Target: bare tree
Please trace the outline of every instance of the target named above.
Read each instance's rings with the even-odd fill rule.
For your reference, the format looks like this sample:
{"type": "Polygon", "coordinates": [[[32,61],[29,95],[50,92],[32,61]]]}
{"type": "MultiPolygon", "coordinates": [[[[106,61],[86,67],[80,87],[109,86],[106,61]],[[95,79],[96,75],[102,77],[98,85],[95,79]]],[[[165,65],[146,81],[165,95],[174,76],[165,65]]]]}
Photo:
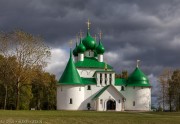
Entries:
{"type": "Polygon", "coordinates": [[[171,78],[172,74],[172,70],[168,68],[166,68],[166,70],[165,68],[159,77],[160,87],[161,85],[160,90],[159,99],[159,103],[162,104],[162,108],[164,112],[165,109],[167,104],[168,105],[169,105],[170,110],[172,108],[171,104],[172,106],[171,102],[172,104],[172,100],[171,96],[172,97],[169,91],[171,90],[169,90],[170,88],[171,78]]]}

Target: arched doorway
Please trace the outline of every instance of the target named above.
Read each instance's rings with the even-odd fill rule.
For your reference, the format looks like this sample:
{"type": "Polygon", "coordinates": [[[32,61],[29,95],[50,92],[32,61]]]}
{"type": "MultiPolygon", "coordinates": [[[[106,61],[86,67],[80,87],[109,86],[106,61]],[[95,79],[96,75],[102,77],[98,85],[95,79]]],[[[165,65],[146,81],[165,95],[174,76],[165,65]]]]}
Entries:
{"type": "Polygon", "coordinates": [[[107,103],[106,107],[107,105],[107,110],[115,110],[116,108],[116,102],[112,100],[108,100],[107,103]]]}

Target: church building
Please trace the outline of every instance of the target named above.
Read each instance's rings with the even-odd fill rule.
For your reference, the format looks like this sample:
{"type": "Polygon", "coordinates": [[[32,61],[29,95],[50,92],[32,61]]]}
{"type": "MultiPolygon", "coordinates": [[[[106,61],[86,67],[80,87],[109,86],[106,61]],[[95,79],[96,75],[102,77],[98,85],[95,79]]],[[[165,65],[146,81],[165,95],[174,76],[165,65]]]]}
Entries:
{"type": "Polygon", "coordinates": [[[112,67],[103,60],[105,49],[102,43],[101,38],[101,34],[98,42],[90,35],[89,22],[88,20],[88,28],[86,37],[82,39],[82,36],[79,42],[75,47],[73,51],[70,50],[70,56],[64,71],[60,78],[60,79],[57,85],[57,110],[88,110],[105,111],[109,110],[120,111],[129,111],[127,110],[136,111],[150,111],[151,107],[151,86],[148,78],[142,71],[138,66],[138,61],[137,66],[131,74],[126,78],[115,78],[115,72],[112,67]]]}

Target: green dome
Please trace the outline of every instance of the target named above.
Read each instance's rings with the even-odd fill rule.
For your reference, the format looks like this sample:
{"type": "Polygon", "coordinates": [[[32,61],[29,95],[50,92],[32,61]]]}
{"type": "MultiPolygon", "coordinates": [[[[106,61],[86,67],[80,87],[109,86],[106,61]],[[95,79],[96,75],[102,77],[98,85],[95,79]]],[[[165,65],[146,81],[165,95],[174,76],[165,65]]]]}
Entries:
{"type": "Polygon", "coordinates": [[[76,46],[73,51],[73,55],[76,56],[78,56],[77,47],[77,43],[76,41],[76,46]]]}
{"type": "Polygon", "coordinates": [[[91,37],[89,32],[88,30],[87,35],[83,40],[84,41],[82,41],[85,46],[87,50],[94,50],[96,47],[96,43],[95,39],[91,37]]]}
{"type": "Polygon", "coordinates": [[[105,49],[100,40],[99,39],[99,44],[96,48],[97,54],[103,54],[105,51],[105,49]]]}
{"type": "Polygon", "coordinates": [[[137,67],[136,68],[131,74],[128,78],[127,81],[127,86],[150,86],[148,77],[137,67]]]}
{"type": "Polygon", "coordinates": [[[77,52],[80,53],[84,53],[86,50],[86,48],[83,44],[81,39],[80,37],[80,42],[77,48],[77,52]]]}

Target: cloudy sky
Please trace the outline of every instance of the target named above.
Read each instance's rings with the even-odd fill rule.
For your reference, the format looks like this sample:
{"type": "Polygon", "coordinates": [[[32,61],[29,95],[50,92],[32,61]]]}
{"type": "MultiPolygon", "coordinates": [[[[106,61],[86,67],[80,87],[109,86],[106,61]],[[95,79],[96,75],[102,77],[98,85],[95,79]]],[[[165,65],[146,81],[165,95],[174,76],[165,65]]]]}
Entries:
{"type": "MultiPolygon", "coordinates": [[[[127,70],[130,74],[136,66],[136,60],[140,58],[141,62],[140,67],[149,77],[153,86],[156,87],[157,83],[156,77],[160,74],[163,68],[167,67],[178,68],[180,64],[180,0],[88,0],[16,0],[0,0],[0,31],[11,31],[15,29],[22,29],[27,32],[37,35],[41,35],[45,41],[52,49],[52,57],[46,70],[57,75],[57,80],[59,77],[63,70],[69,56],[69,48],[68,43],[71,39],[75,42],[77,33],[81,30],[86,34],[87,27],[86,22],[89,18],[91,22],[91,35],[93,36],[97,35],[100,30],[103,32],[103,43],[106,49],[105,58],[108,63],[112,65],[117,73],[119,73],[123,70],[127,70]]],[[[157,89],[153,88],[153,95],[157,89]]]]}

